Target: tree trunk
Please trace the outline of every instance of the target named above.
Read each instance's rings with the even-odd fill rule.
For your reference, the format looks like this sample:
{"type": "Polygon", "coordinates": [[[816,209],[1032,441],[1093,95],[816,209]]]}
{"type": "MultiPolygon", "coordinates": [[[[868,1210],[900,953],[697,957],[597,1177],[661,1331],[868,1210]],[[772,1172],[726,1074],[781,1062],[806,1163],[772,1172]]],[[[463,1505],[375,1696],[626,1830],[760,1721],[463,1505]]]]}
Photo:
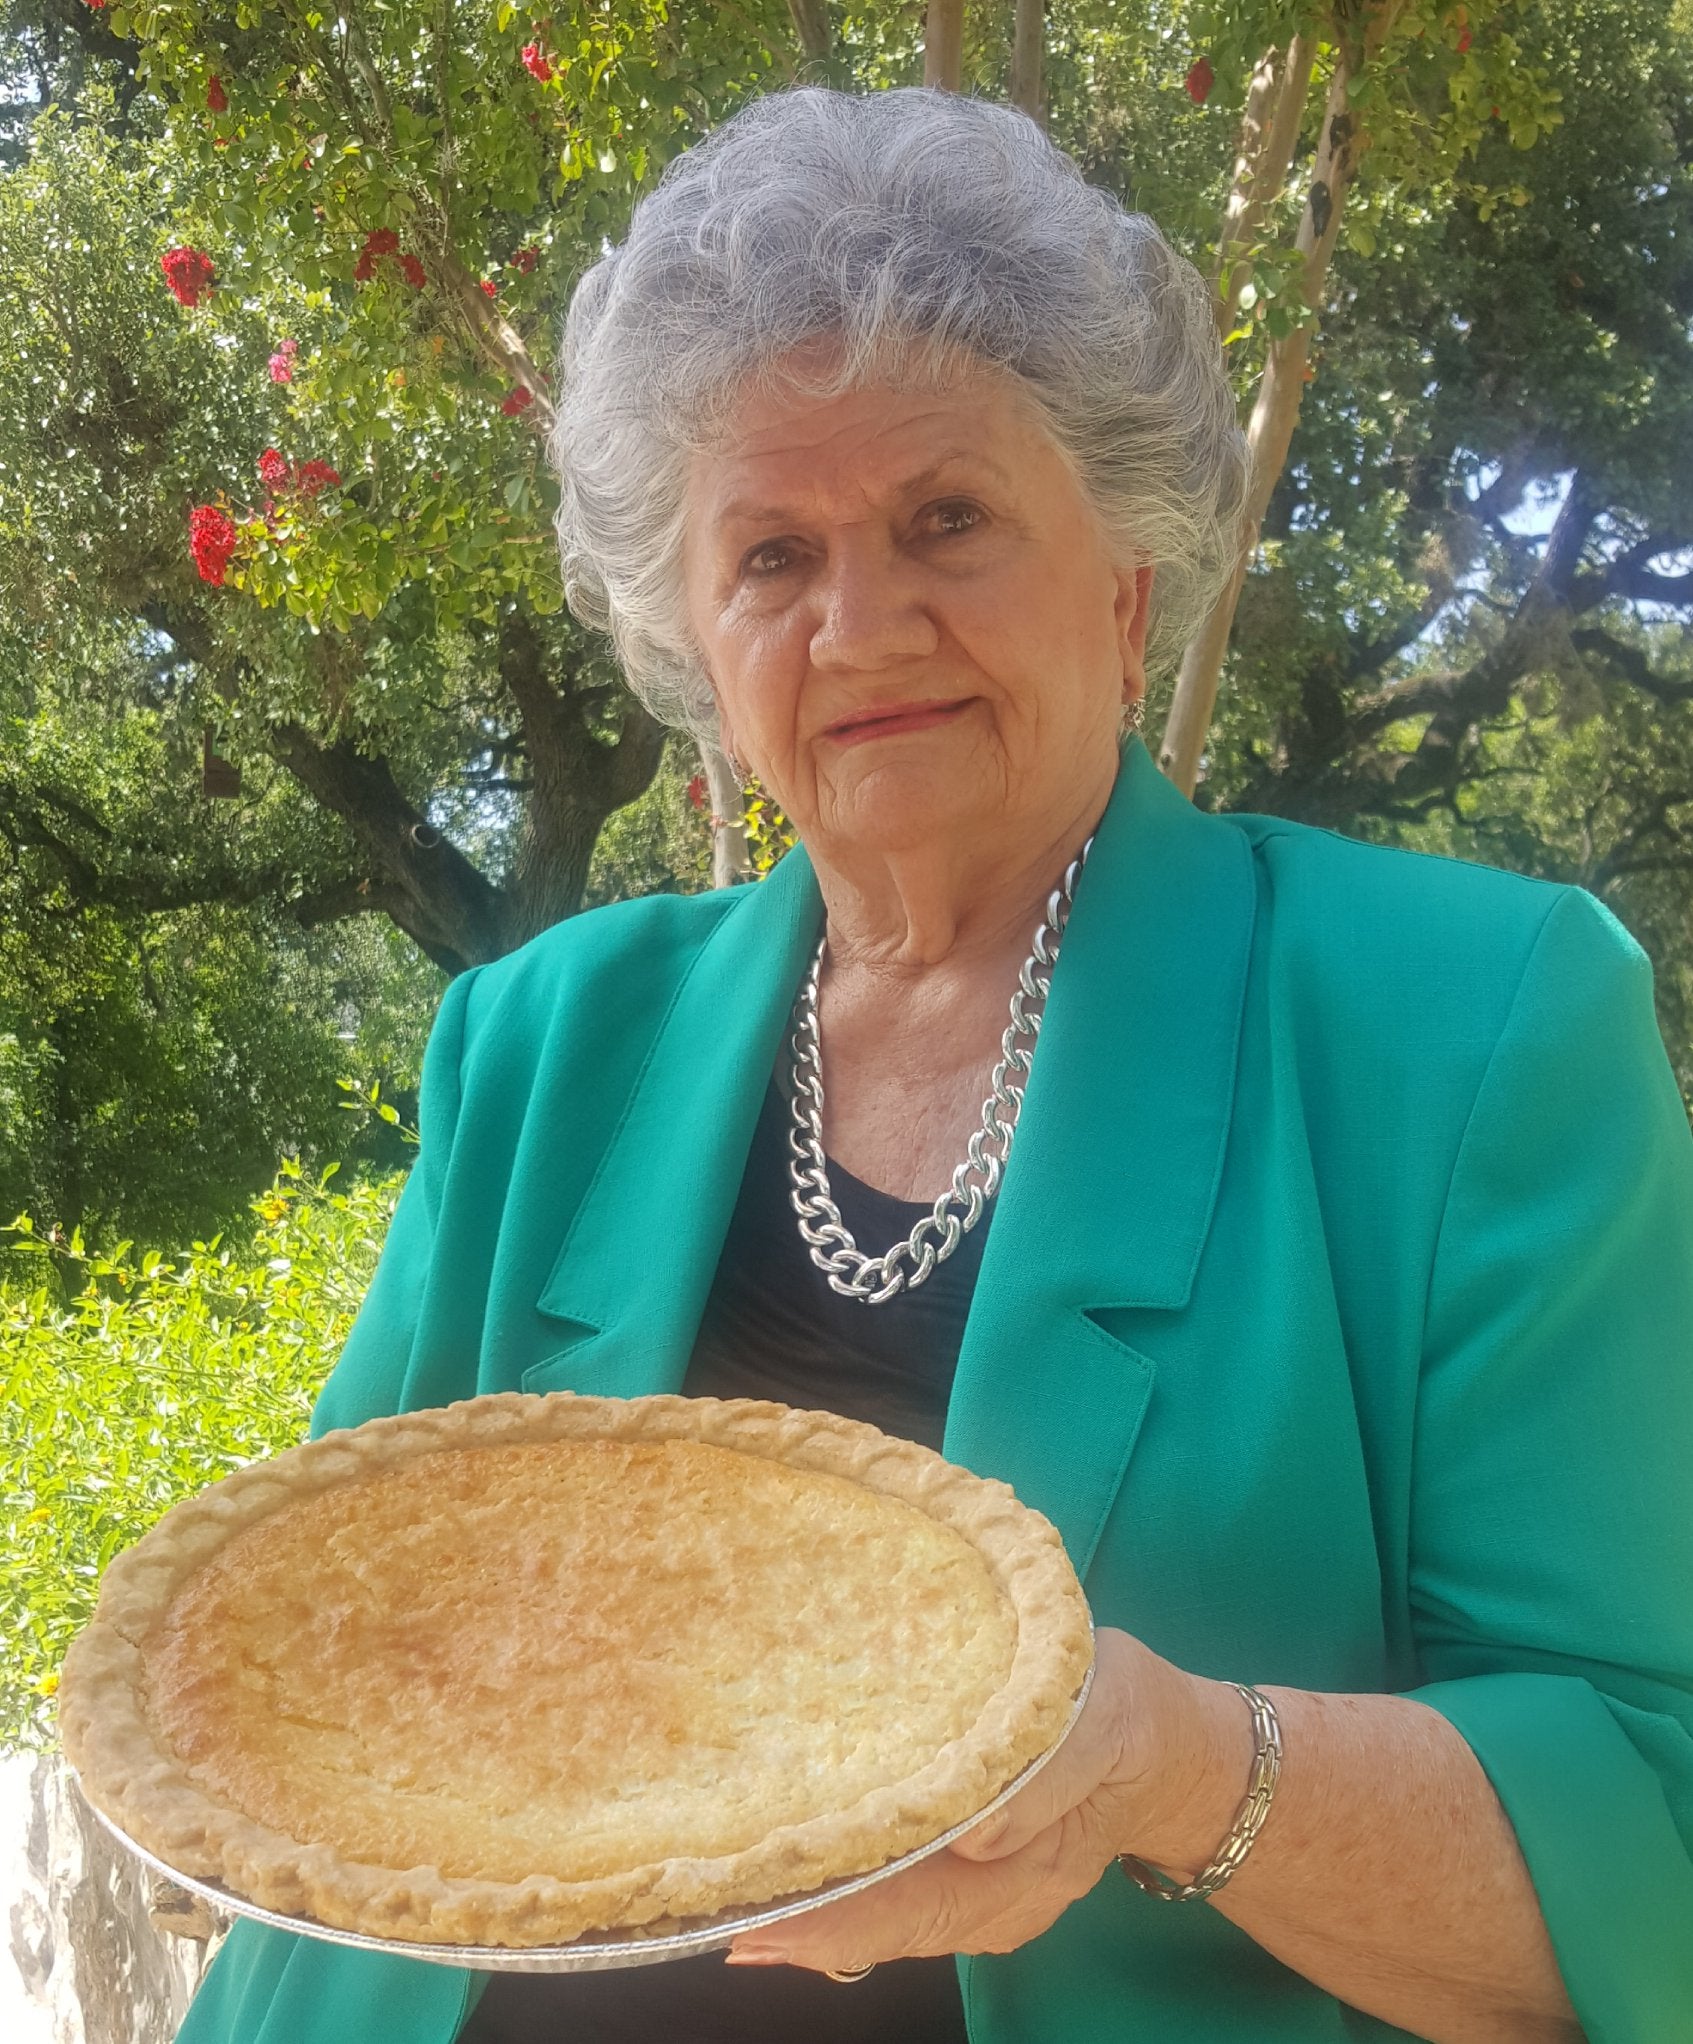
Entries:
{"type": "Polygon", "coordinates": [[[1247,253],[1259,234],[1264,220],[1283,190],[1297,142],[1314,58],[1312,39],[1298,35],[1283,49],[1266,50],[1255,70],[1244,109],[1236,162],[1219,241],[1215,275],[1218,286],[1216,313],[1219,331],[1225,337],[1234,331],[1242,293],[1252,273],[1247,253]]]}
{"type": "Polygon", "coordinates": [[[406,799],[385,759],[361,753],[346,740],[324,744],[299,724],[274,725],[268,734],[272,753],[324,808],[341,817],[348,825],[372,873],[380,876],[384,908],[433,961],[450,974],[500,955],[505,948],[500,892],[406,799]]]}
{"type": "Polygon", "coordinates": [[[924,48],[924,85],[956,92],[962,89],[963,27],[964,0],[928,0],[924,48]]]}
{"type": "Polygon", "coordinates": [[[1045,10],[1045,0],[1015,0],[1014,32],[1009,95],[1010,102],[1044,126],[1042,63],[1045,10]]]}
{"type": "MultiPolygon", "coordinates": [[[[1233,577],[1184,654],[1160,751],[1160,766],[1187,795],[1193,792],[1240,592],[1271,495],[1285,465],[1303,394],[1312,327],[1302,323],[1283,339],[1271,343],[1247,433],[1250,458],[1249,497],[1243,520],[1240,558],[1233,577]]],[[[1348,89],[1398,11],[1399,0],[1387,0],[1372,10],[1363,40],[1341,42],[1325,109],[1320,142],[1295,245],[1303,259],[1302,284],[1307,307],[1320,307],[1349,189],[1366,142],[1349,110],[1348,89]]]]}
{"type": "Polygon", "coordinates": [[[578,911],[599,831],[607,816],[646,790],[662,756],[664,730],[630,697],[625,697],[617,740],[607,743],[588,727],[589,702],[570,685],[575,677],[557,672],[558,664],[530,613],[515,607],[501,619],[501,674],[519,711],[531,786],[505,904],[501,950],[513,948],[578,911]]]}
{"type": "Polygon", "coordinates": [[[712,841],[712,882],[714,889],[734,885],[751,877],[752,863],[744,822],[745,793],[720,749],[701,744],[700,753],[707,783],[712,841]]]}

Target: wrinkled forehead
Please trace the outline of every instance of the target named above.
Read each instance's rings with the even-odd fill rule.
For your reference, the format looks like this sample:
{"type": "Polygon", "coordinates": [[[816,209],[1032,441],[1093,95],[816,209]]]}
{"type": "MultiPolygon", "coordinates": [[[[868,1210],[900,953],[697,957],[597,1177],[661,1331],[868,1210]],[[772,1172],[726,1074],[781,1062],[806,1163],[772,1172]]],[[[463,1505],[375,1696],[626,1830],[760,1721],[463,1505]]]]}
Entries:
{"type": "Polygon", "coordinates": [[[840,346],[817,342],[747,376],[714,413],[712,434],[701,436],[688,461],[689,520],[714,525],[769,519],[793,496],[830,487],[880,500],[946,482],[950,474],[1016,488],[1033,463],[1057,450],[1047,416],[1020,379],[979,358],[925,354],[866,360],[854,376],[840,346]]]}
{"type": "Polygon", "coordinates": [[[754,423],[784,414],[796,418],[857,392],[877,392],[900,398],[952,398],[980,404],[993,392],[1033,423],[1046,424],[1044,413],[1023,380],[998,364],[927,335],[893,331],[853,342],[837,334],[819,334],[797,347],[764,356],[743,367],[732,382],[700,398],[686,446],[689,454],[708,455],[740,448],[754,423]]]}

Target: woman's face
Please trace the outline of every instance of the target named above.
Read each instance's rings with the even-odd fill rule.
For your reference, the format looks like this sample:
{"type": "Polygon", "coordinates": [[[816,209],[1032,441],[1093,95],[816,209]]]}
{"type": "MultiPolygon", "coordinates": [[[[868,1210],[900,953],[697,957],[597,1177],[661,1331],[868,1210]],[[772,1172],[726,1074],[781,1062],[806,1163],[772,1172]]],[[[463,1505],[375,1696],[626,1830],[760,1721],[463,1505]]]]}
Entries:
{"type": "Polygon", "coordinates": [[[684,573],[689,612],[718,701],[725,746],[759,777],[815,851],[895,853],[924,843],[1065,830],[1081,804],[1110,789],[1122,704],[1140,693],[1149,569],[1114,568],[1101,527],[1066,462],[1007,377],[987,371],[938,395],[858,388],[832,400],[747,398],[718,451],[696,457],[689,473],[684,573]]]}

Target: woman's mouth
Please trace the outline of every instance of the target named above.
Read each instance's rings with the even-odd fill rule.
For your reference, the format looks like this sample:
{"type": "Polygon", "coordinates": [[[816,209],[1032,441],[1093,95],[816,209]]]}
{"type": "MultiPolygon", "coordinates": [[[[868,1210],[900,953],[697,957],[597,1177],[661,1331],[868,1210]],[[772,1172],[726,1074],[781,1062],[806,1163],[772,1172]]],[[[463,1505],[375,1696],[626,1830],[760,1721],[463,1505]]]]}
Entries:
{"type": "Polygon", "coordinates": [[[974,698],[926,701],[855,712],[826,729],[824,736],[839,744],[848,746],[868,740],[919,731],[948,721],[959,715],[974,698]]]}

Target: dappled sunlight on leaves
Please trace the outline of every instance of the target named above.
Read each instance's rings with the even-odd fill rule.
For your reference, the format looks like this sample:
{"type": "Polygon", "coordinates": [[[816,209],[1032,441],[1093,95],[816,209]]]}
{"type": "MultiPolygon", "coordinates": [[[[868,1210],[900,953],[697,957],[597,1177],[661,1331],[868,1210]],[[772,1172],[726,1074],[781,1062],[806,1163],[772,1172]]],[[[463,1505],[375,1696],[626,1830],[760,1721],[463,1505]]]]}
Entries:
{"type": "Polygon", "coordinates": [[[273,1186],[253,1203],[254,1231],[238,1248],[218,1236],[170,1254],[119,1243],[110,1254],[86,1256],[80,1237],[48,1238],[23,1217],[0,1231],[0,1534],[6,1556],[0,1589],[0,1749],[42,1743],[51,1737],[50,1700],[63,1652],[92,1611],[100,1575],[113,1556],[137,1540],[170,1505],[251,1460],[276,1453],[302,1439],[314,1398],[340,1350],[375,1265],[403,1178],[340,1185],[333,1166],[317,1178],[287,1164],[273,1186]]]}

